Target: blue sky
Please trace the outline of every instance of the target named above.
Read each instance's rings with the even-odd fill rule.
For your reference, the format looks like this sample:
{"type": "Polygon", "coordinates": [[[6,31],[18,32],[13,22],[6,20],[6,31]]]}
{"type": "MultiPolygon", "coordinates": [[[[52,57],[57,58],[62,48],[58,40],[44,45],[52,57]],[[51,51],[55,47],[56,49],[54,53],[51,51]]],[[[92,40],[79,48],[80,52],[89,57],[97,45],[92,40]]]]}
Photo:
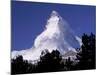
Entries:
{"type": "Polygon", "coordinates": [[[43,3],[29,2],[13,1],[12,2],[11,7],[12,11],[11,9],[12,26],[12,31],[11,29],[12,35],[12,50],[16,50],[25,49],[32,47],[32,46],[34,42],[34,40],[36,37],[38,35],[43,31],[46,24],[47,20],[50,16],[51,12],[54,10],[58,12],[69,24],[70,26],[76,34],[77,35],[81,37],[83,33],[85,33],[90,34],[91,32],[95,34],[96,34],[96,15],[95,17],[96,11],[95,12],[96,8],[95,6],[78,5],[62,4],[57,4],[43,3]]]}

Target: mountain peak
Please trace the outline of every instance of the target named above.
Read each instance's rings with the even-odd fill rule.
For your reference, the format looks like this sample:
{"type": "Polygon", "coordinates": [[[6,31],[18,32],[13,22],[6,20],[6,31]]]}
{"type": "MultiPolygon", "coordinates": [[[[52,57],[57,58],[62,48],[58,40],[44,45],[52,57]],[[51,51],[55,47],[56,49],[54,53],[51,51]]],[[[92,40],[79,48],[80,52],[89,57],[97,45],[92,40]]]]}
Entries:
{"type": "Polygon", "coordinates": [[[58,12],[54,10],[53,10],[51,14],[51,16],[59,16],[58,12]]]}
{"type": "MultiPolygon", "coordinates": [[[[78,35],[76,39],[76,34],[75,36],[72,32],[72,30],[69,25],[70,24],[66,24],[68,23],[58,14],[59,13],[53,10],[50,17],[47,21],[46,27],[44,31],[39,34],[34,41],[34,43],[31,49],[22,50],[17,52],[13,51],[15,52],[12,52],[13,56],[15,56],[19,54],[23,56],[24,59],[31,60],[35,60],[39,59],[40,56],[42,51],[46,49],[48,49],[49,52],[53,52],[52,51],[57,49],[63,56],[66,52],[67,53],[69,54],[68,52],[70,51],[75,52],[77,52],[75,49],[80,47],[80,37],[79,39],[78,35]]],[[[70,53],[71,56],[73,54],[71,53],[70,53]]]]}

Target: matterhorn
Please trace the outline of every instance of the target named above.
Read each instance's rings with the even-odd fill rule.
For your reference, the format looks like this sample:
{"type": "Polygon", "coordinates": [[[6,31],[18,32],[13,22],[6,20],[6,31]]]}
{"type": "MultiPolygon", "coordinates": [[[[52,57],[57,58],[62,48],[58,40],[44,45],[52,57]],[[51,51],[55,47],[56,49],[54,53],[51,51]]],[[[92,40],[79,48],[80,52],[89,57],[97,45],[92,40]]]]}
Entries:
{"type": "Polygon", "coordinates": [[[35,40],[34,39],[34,44],[30,49],[22,50],[16,51],[18,50],[13,50],[12,53],[12,58],[14,58],[19,55],[22,55],[23,57],[23,59],[30,60],[30,61],[37,60],[38,60],[40,56],[42,51],[46,49],[50,52],[54,51],[52,50],[57,50],[62,54],[60,55],[64,55],[73,56],[73,53],[77,53],[76,48],[80,48],[81,44],[82,44],[81,39],[77,36],[76,36],[74,31],[71,28],[67,22],[67,21],[64,20],[58,13],[59,12],[53,11],[52,12],[49,19],[48,19],[43,32],[37,36],[35,40]]]}

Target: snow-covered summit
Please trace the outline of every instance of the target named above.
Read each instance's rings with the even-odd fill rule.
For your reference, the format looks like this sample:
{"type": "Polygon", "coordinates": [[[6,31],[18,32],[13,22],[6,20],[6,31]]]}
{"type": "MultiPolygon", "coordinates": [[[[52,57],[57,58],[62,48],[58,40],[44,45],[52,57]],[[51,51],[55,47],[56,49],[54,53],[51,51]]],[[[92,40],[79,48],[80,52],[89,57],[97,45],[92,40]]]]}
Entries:
{"type": "Polygon", "coordinates": [[[39,59],[40,56],[42,51],[46,49],[48,49],[50,53],[51,52],[53,51],[51,50],[57,50],[55,49],[59,50],[59,51],[62,55],[67,53],[69,51],[78,52],[74,49],[77,48],[79,48],[81,44],[81,39],[73,33],[73,32],[69,25],[58,13],[59,12],[53,11],[52,12],[49,19],[47,21],[47,25],[46,23],[45,29],[42,33],[38,35],[34,41],[34,46],[33,44],[32,48],[24,50],[18,51],[13,51],[12,54],[12,58],[13,58],[17,55],[22,55],[24,59],[30,60],[34,60],[39,59]]]}
{"type": "Polygon", "coordinates": [[[51,14],[52,17],[56,16],[60,16],[59,15],[54,9],[51,14]]]}

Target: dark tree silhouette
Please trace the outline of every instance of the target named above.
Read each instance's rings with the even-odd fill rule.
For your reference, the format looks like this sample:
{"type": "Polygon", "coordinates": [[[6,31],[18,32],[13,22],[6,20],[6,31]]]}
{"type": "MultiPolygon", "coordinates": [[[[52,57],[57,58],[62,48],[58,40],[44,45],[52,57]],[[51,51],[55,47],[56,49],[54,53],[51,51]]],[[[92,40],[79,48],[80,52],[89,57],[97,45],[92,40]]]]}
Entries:
{"type": "Polygon", "coordinates": [[[95,48],[95,35],[91,33],[91,35],[87,36],[89,35],[85,34],[82,36],[82,41],[83,45],[81,47],[81,51],[77,54],[77,58],[79,61],[78,66],[77,64],[78,69],[84,70],[85,69],[95,69],[96,67],[96,60],[95,62],[96,58],[96,57],[95,53],[96,55],[95,48]]]}
{"type": "Polygon", "coordinates": [[[28,60],[23,60],[23,57],[21,56],[16,57],[16,59],[12,59],[11,62],[11,70],[12,74],[17,74],[32,73],[47,72],[52,72],[59,71],[63,70],[63,66],[61,62],[62,58],[59,51],[55,50],[54,50],[50,53],[49,54],[48,50],[46,50],[42,52],[40,57],[40,61],[38,62],[36,63],[38,64],[32,64],[27,61],[28,60]]]}
{"type": "Polygon", "coordinates": [[[55,50],[54,49],[51,53],[47,52],[44,56],[40,57],[40,62],[38,62],[38,72],[49,72],[58,71],[62,70],[62,66],[61,62],[62,58],[59,51],[55,50]]]}
{"type": "Polygon", "coordinates": [[[82,37],[82,43],[83,43],[80,49],[79,47],[77,50],[78,52],[76,56],[78,58],[74,61],[71,61],[71,59],[69,56],[68,59],[62,59],[62,57],[59,51],[58,50],[54,50],[50,53],[47,49],[42,52],[41,51],[40,60],[35,64],[30,63],[26,60],[25,59],[24,61],[22,56],[17,56],[16,59],[11,59],[11,73],[14,74],[19,74],[34,73],[49,72],[63,71],[78,70],[94,69],[96,68],[96,58],[95,43],[96,39],[95,41],[95,35],[91,33],[91,35],[84,34],[82,37]],[[78,63],[75,62],[78,61],[78,63]]]}
{"type": "Polygon", "coordinates": [[[30,63],[29,64],[27,60],[23,60],[23,57],[21,56],[17,56],[16,59],[12,59],[11,62],[11,74],[18,74],[31,73],[35,71],[33,69],[36,67],[30,63]]]}
{"type": "Polygon", "coordinates": [[[68,71],[72,70],[73,64],[72,66],[73,62],[73,60],[72,62],[70,56],[67,60],[66,58],[66,65],[65,63],[66,67],[67,72],[68,71]]]}

